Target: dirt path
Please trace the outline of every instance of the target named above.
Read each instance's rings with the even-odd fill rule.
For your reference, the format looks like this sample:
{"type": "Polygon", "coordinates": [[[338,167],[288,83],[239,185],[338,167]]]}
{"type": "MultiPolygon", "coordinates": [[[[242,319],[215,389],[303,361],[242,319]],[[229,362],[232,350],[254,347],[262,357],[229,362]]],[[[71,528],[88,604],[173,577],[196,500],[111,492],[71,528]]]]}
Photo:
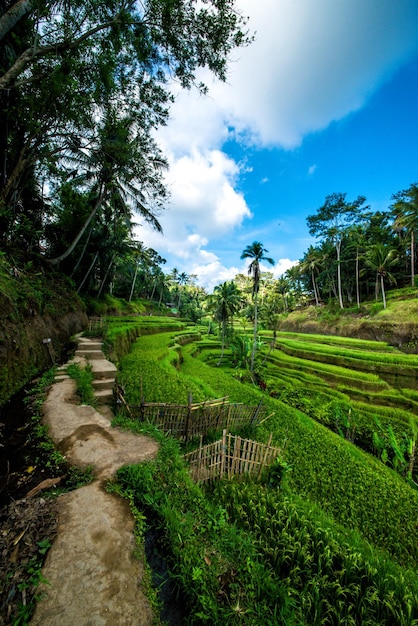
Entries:
{"type": "Polygon", "coordinates": [[[150,626],[153,622],[152,611],[142,591],[143,563],[134,557],[135,546],[133,533],[134,523],[127,503],[104,490],[106,482],[121,465],[140,462],[156,455],[157,445],[151,439],[111,428],[108,407],[103,407],[100,413],[90,406],[74,404],[75,386],[73,380],[65,379],[53,385],[44,405],[44,420],[56,445],[66,456],[71,464],[79,466],[94,465],[96,478],[94,482],[75,491],[60,496],[58,500],[58,532],[43,569],[43,574],[49,584],[43,587],[44,597],[39,601],[31,622],[31,626],[114,626],[120,624],[128,626],[150,626]]]}

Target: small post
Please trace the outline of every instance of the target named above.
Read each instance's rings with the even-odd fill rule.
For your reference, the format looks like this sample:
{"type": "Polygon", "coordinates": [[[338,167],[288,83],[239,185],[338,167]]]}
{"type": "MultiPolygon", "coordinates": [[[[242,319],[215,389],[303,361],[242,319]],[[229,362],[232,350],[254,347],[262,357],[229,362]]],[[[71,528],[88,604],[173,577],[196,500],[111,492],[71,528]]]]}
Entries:
{"type": "Polygon", "coordinates": [[[272,433],[270,433],[270,434],[267,446],[266,447],[264,456],[260,465],[259,471],[258,474],[258,478],[260,478],[262,471],[264,465],[267,459],[268,454],[272,439],[272,433]]]}
{"type": "Polygon", "coordinates": [[[250,425],[252,426],[255,424],[257,416],[261,409],[262,404],[262,400],[261,399],[258,405],[255,410],[251,420],[250,425]]]}
{"type": "Polygon", "coordinates": [[[189,433],[189,425],[191,414],[191,407],[193,398],[191,392],[189,392],[188,399],[188,404],[186,420],[184,438],[186,443],[188,441],[189,433]]]}
{"type": "Polygon", "coordinates": [[[224,429],[223,432],[222,436],[221,453],[221,461],[220,478],[222,478],[224,474],[225,470],[226,456],[226,429],[224,429]]]}
{"type": "Polygon", "coordinates": [[[54,355],[52,349],[51,342],[51,338],[47,338],[42,340],[43,344],[47,347],[50,358],[53,365],[55,364],[55,360],[54,355]]]}

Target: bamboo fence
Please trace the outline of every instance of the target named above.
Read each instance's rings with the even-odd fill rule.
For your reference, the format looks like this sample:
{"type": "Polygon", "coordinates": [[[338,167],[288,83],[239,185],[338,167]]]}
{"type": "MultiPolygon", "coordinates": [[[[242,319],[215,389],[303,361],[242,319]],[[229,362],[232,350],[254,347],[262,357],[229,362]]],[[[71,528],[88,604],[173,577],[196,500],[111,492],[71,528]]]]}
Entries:
{"type": "Polygon", "coordinates": [[[104,317],[90,317],[89,320],[89,326],[88,330],[91,332],[96,332],[100,333],[107,325],[107,319],[104,317]]]}
{"type": "Polygon", "coordinates": [[[236,475],[247,474],[259,478],[264,468],[269,467],[281,453],[281,449],[271,446],[272,434],[267,445],[259,442],[231,435],[224,428],[222,439],[210,444],[201,447],[183,456],[189,464],[192,478],[195,482],[204,482],[225,477],[230,478],[236,475]]]}
{"type": "Polygon", "coordinates": [[[198,436],[205,435],[211,430],[231,429],[231,427],[238,428],[249,425],[257,425],[269,417],[261,402],[256,406],[248,406],[236,403],[230,403],[227,397],[194,404],[190,396],[188,405],[179,404],[151,403],[142,402],[138,405],[128,405],[125,401],[122,393],[119,388],[117,393],[120,407],[133,419],[150,422],[161,430],[185,441],[198,436]]]}

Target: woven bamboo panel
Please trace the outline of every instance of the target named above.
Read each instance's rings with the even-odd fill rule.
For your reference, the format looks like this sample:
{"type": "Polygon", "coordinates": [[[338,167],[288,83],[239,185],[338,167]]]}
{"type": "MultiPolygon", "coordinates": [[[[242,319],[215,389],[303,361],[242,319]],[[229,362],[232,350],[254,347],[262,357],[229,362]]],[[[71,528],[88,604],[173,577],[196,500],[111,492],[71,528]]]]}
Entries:
{"type": "Polygon", "coordinates": [[[196,450],[185,455],[185,460],[189,463],[191,476],[197,482],[203,482],[219,478],[245,474],[259,477],[263,469],[272,464],[281,453],[279,448],[271,446],[271,436],[267,445],[259,442],[231,435],[224,430],[222,439],[211,444],[201,446],[196,450]]]}
{"type": "Polygon", "coordinates": [[[260,404],[256,406],[247,406],[242,404],[230,403],[227,398],[223,398],[199,403],[191,403],[184,405],[157,403],[142,403],[138,405],[127,405],[121,394],[119,394],[120,406],[131,418],[150,422],[161,430],[181,439],[186,440],[201,435],[205,435],[211,430],[238,428],[252,424],[256,425],[268,418],[265,408],[260,404]]]}

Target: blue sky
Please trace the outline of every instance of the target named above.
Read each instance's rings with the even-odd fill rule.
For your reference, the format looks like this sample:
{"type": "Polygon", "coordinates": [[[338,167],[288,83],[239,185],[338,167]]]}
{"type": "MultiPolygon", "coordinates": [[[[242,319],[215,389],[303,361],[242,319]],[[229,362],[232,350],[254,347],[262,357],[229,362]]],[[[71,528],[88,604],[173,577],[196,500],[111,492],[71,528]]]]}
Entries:
{"type": "Polygon", "coordinates": [[[276,277],[301,258],[312,241],[307,230],[306,217],[316,212],[329,193],[344,192],[349,200],[363,194],[373,210],[386,210],[393,194],[418,180],[418,0],[352,0],[343,3],[332,0],[238,0],[237,4],[250,19],[249,26],[256,30],[256,40],[250,47],[233,53],[227,85],[214,82],[205,71],[200,75],[209,84],[209,97],[201,97],[195,92],[178,92],[167,127],[157,137],[171,164],[167,182],[171,192],[171,202],[160,218],[165,235],[159,235],[142,226],[138,230],[138,238],[167,258],[166,271],[173,267],[198,276],[198,283],[212,291],[214,286],[247,270],[240,256],[243,249],[254,240],[261,241],[276,261],[276,277]]]}

